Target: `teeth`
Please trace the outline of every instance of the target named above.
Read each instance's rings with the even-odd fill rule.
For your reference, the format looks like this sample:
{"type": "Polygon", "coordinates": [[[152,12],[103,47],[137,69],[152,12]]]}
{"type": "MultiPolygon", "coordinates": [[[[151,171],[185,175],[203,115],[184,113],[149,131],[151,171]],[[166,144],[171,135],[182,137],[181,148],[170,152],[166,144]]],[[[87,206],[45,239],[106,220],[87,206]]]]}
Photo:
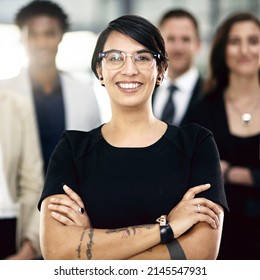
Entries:
{"type": "Polygon", "coordinates": [[[138,83],[119,83],[119,85],[118,83],[119,87],[126,89],[134,89],[140,86],[140,84],[138,83]]]}

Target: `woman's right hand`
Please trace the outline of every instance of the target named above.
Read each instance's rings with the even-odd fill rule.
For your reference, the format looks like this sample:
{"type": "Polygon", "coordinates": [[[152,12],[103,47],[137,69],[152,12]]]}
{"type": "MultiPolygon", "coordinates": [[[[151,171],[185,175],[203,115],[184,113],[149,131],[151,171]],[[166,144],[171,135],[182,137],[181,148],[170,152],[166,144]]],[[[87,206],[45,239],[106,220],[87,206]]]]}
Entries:
{"type": "Polygon", "coordinates": [[[170,225],[174,233],[174,237],[177,238],[183,234],[195,224],[199,222],[205,222],[209,224],[213,228],[217,228],[220,224],[218,216],[221,212],[219,208],[216,204],[209,200],[205,198],[195,198],[195,195],[206,190],[210,188],[210,184],[205,184],[190,188],[185,194],[180,202],[172,209],[167,218],[170,225]]]}
{"type": "Polygon", "coordinates": [[[70,226],[74,225],[88,228],[91,227],[91,222],[85,208],[82,200],[77,193],[70,188],[66,185],[64,185],[63,188],[67,196],[63,198],[59,197],[55,197],[55,196],[50,199],[50,203],[47,207],[52,211],[51,216],[57,221],[66,226],[70,226]]]}

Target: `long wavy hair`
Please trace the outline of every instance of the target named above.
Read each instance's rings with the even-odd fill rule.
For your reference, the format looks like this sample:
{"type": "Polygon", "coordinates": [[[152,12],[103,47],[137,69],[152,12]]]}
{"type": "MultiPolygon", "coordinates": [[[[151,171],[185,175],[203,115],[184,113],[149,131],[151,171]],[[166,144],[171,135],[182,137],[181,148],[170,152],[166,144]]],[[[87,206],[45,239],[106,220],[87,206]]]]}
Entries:
{"type": "MultiPolygon", "coordinates": [[[[231,14],[218,28],[213,39],[210,53],[209,62],[209,76],[205,82],[205,86],[204,90],[205,94],[210,94],[211,96],[215,96],[223,93],[227,87],[229,83],[229,69],[226,62],[226,49],[228,41],[228,38],[230,31],[234,24],[243,21],[250,21],[256,24],[260,28],[260,22],[258,18],[254,15],[250,13],[246,12],[231,14]]],[[[260,83],[260,68],[258,73],[259,79],[260,83]]]]}

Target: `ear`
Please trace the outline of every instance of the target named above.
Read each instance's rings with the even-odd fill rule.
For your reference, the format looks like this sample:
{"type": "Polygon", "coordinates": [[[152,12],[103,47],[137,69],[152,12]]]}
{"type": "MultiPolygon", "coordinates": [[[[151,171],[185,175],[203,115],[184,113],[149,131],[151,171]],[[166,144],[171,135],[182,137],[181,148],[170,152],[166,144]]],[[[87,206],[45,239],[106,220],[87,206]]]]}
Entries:
{"type": "Polygon", "coordinates": [[[197,45],[197,53],[199,53],[202,48],[202,43],[198,38],[197,45]]]}
{"type": "Polygon", "coordinates": [[[103,85],[105,88],[104,79],[102,75],[102,71],[100,67],[98,67],[96,68],[97,72],[98,78],[102,87],[103,85]]]}
{"type": "Polygon", "coordinates": [[[96,70],[99,77],[104,75],[102,75],[102,70],[100,66],[98,65],[97,64],[96,70]]]}

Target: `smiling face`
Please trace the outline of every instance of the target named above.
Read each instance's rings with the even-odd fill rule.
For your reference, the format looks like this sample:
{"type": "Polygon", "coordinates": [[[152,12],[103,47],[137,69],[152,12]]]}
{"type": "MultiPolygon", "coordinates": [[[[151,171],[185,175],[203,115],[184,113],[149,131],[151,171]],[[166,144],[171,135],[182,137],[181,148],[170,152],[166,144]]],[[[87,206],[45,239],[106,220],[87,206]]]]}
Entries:
{"type": "Polygon", "coordinates": [[[121,68],[114,70],[108,68],[105,63],[104,58],[97,69],[98,75],[103,77],[103,82],[107,90],[110,97],[112,107],[115,105],[131,107],[142,106],[150,101],[151,96],[155,86],[156,81],[158,77],[158,73],[156,61],[155,60],[150,68],[144,70],[139,68],[134,62],[131,55],[133,55],[137,52],[143,50],[148,50],[144,46],[131,38],[123,34],[113,30],[108,37],[103,50],[104,52],[112,50],[118,50],[128,54],[125,62],[121,68]]]}
{"type": "Polygon", "coordinates": [[[190,69],[194,62],[194,60],[200,48],[200,42],[197,33],[196,29],[193,23],[189,18],[185,17],[174,17],[168,19],[161,25],[160,29],[163,37],[165,41],[166,50],[168,54],[169,58],[169,70],[168,68],[170,78],[175,78],[181,75],[190,69]]]}
{"type": "Polygon", "coordinates": [[[63,33],[59,21],[55,18],[43,15],[33,17],[26,22],[22,28],[22,36],[23,42],[26,48],[28,55],[30,59],[30,64],[33,64],[34,66],[41,67],[51,66],[55,64],[55,58],[58,50],[58,46],[62,39],[63,33]]]}
{"type": "Polygon", "coordinates": [[[257,75],[259,67],[260,51],[260,31],[259,27],[254,22],[250,21],[242,21],[234,24],[229,33],[226,49],[226,62],[231,74],[234,75],[244,76],[248,76],[257,75]]]}

